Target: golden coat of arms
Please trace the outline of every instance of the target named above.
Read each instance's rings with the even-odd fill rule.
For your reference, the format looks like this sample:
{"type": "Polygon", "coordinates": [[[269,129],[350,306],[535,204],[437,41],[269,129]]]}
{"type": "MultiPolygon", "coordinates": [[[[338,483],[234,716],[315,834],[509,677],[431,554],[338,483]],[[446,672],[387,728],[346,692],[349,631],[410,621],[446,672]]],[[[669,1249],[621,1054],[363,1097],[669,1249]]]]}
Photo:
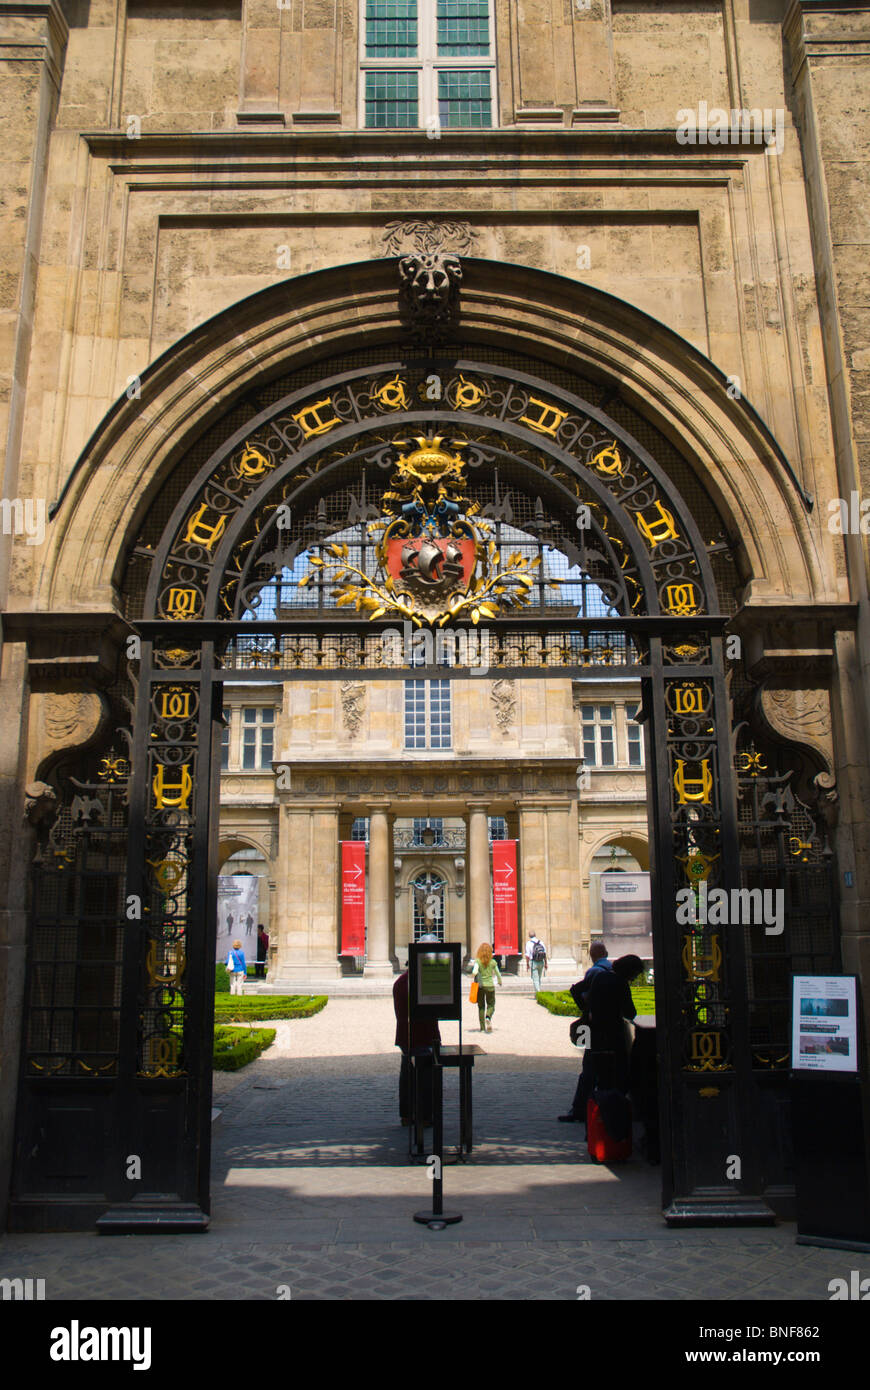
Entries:
{"type": "MultiPolygon", "coordinates": [[[[468,498],[460,440],[453,441],[454,453],[443,447],[442,436],[416,438],[414,451],[401,453],[381,503],[382,518],[369,524],[370,534],[380,533],[376,546],[377,572],[370,576],[351,560],[347,542],[327,543],[321,556],[311,558],[312,571],[326,571],[335,582],[332,594],[337,606],[352,605],[373,620],[386,614],[403,616],[418,626],[469,616],[476,625],[482,618],[495,618],[501,610],[527,605],[541,557],[530,558],[515,551],[504,562],[488,522],[472,520],[481,504],[468,498]]],[[[395,440],[396,448],[407,448],[408,440],[395,440]]],[[[311,573],[299,582],[304,585],[311,579],[311,573]]]]}

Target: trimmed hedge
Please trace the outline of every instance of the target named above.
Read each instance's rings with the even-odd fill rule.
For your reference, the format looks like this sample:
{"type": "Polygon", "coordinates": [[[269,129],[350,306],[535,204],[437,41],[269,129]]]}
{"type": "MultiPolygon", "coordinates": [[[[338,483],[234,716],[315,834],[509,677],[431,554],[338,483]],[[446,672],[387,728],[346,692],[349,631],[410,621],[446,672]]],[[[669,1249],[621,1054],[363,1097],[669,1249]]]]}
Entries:
{"type": "Polygon", "coordinates": [[[252,1029],[225,1027],[221,1026],[215,1028],[213,1052],[213,1066],[215,1070],[226,1071],[235,1071],[248,1064],[273,1043],[277,1031],[273,1029],[252,1029]]]}
{"type": "MultiPolygon", "coordinates": [[[[579,1011],[569,991],[539,991],[535,1001],[554,1015],[575,1017],[579,1016],[579,1011]]],[[[655,1014],[655,992],[653,986],[645,984],[632,985],[632,997],[638,1014],[655,1014]]]]}
{"type": "Polygon", "coordinates": [[[570,994],[566,991],[555,992],[551,991],[538,991],[536,995],[536,1002],[554,1015],[579,1017],[579,1011],[570,994]]]}
{"type": "Polygon", "coordinates": [[[322,1010],[328,1002],[328,996],[296,996],[264,995],[238,996],[215,996],[215,1023],[236,1021],[240,1022],[285,1019],[294,1019],[310,1017],[322,1010]]]}

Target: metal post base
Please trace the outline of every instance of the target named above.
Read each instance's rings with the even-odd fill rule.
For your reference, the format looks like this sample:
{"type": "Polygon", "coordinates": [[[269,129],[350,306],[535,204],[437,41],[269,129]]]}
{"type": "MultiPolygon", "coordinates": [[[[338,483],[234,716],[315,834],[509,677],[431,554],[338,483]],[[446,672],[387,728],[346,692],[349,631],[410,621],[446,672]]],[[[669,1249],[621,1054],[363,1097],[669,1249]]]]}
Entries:
{"type": "Polygon", "coordinates": [[[455,1224],[462,1221],[462,1215],[454,1212],[435,1213],[431,1210],[416,1212],[413,1219],[416,1223],[428,1226],[432,1229],[440,1229],[445,1226],[455,1224]]]}

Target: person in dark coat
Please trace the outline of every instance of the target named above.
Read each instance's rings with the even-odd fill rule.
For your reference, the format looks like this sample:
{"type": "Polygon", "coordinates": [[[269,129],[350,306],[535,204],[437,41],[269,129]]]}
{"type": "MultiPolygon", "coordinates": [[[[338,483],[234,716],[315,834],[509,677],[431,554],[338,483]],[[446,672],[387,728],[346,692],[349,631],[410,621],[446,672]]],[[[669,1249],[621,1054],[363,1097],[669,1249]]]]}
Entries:
{"type": "MultiPolygon", "coordinates": [[[[409,1038],[408,993],[408,969],[396,978],[393,989],[393,998],[396,1021],[395,1043],[402,1051],[399,1086],[399,1105],[402,1125],[410,1124],[411,1108],[411,1065],[409,1049],[430,1048],[441,1041],[437,1020],[418,1020],[411,1025],[409,1038]]],[[[424,1057],[417,1060],[418,1089],[418,1104],[422,1112],[423,1124],[432,1123],[432,1059],[424,1057]]]]}
{"type": "MultiPolygon", "coordinates": [[[[586,995],[588,988],[597,972],[612,969],[612,964],[607,956],[607,946],[601,941],[595,941],[590,948],[591,964],[581,980],[571,987],[569,992],[582,1013],[578,1023],[588,1020],[586,995]]],[[[571,1107],[568,1112],[557,1117],[562,1122],[586,1122],[586,1104],[588,1097],[586,1085],[588,1075],[581,1067],[571,1107]]]]}
{"type": "Polygon", "coordinates": [[[269,936],[263,923],[258,924],[257,939],[257,961],[255,973],[258,978],[265,978],[266,966],[268,958],[269,936]]]}
{"type": "Polygon", "coordinates": [[[581,1073],[570,1118],[586,1123],[586,1103],[595,1088],[627,1092],[629,1076],[629,1051],[626,1035],[625,1021],[634,1019],[637,1012],[631,994],[630,983],[642,971],[642,961],[636,955],[627,955],[614,962],[610,970],[596,970],[583,995],[589,1014],[590,1044],[585,1051],[581,1073]]]}

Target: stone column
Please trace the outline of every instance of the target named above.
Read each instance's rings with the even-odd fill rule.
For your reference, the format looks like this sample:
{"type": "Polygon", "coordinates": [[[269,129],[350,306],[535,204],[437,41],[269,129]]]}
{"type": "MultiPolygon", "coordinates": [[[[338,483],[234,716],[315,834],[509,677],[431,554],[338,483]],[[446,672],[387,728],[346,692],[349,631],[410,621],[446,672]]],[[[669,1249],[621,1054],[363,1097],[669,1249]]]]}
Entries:
{"type": "Polygon", "coordinates": [[[480,943],[492,940],[490,850],[487,817],[488,803],[469,801],[467,805],[468,815],[468,868],[467,887],[469,906],[468,910],[469,954],[473,957],[480,943]]]}
{"type": "Polygon", "coordinates": [[[281,897],[278,932],[280,951],[274,983],[290,993],[320,985],[326,986],[342,974],[338,958],[338,921],[340,884],[338,836],[338,805],[329,803],[303,805],[285,804],[281,809],[281,836],[278,859],[278,879],[281,897]]]}
{"type": "Polygon", "coordinates": [[[390,954],[390,929],[393,888],[392,828],[388,814],[390,801],[371,803],[368,808],[369,824],[368,917],[367,932],[367,951],[364,975],[369,978],[392,977],[394,972],[390,954]]]}
{"type": "Polygon", "coordinates": [[[523,934],[526,938],[531,930],[535,930],[548,947],[548,971],[554,981],[558,978],[576,979],[578,966],[574,954],[574,942],[580,932],[580,879],[577,849],[577,816],[575,799],[562,798],[522,803],[519,809],[519,841],[523,934]]]}

